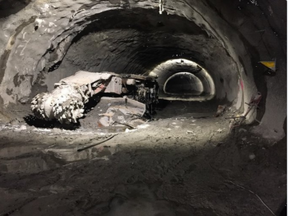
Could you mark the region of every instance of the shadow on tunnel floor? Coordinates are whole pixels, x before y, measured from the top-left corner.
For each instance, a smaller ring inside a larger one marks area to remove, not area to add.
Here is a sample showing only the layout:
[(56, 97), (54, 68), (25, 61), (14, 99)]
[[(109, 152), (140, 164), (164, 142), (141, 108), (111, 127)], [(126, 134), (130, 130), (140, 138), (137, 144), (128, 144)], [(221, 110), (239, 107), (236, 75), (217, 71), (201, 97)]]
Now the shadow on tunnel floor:
[(75, 124), (62, 124), (55, 120), (50, 120), (50, 121), (42, 119), (37, 118), (33, 115), (29, 114), (31, 115), (28, 115), (23, 118), (24, 120), (29, 126), (33, 126), (39, 128), (56, 128), (70, 130), (75, 130), (81, 127), (80, 123), (79, 122)]
[[(31, 175), (23, 174), (1, 173), (0, 186), (6, 190), (4, 195), (0, 197), (0, 202), (9, 196), (10, 203), (16, 203), (25, 193), (24, 202), (28, 203), (21, 207), (21, 215), (50, 215), (51, 210), (49, 206), (53, 206), (56, 215), (63, 215), (67, 212), (77, 215), (81, 211), (82, 215), (104, 215), (109, 216), (132, 215), (143, 213), (138, 215), (177, 215), (181, 216), (194, 215), (270, 215), (269, 211), (255, 194), (259, 195), (273, 211), (278, 207), (284, 196), (285, 191), (278, 187), (284, 167), (277, 164), (284, 162), (283, 151), (286, 147), (286, 143), (282, 142), (264, 150), (261, 142), (256, 143), (257, 139), (252, 140), (254, 145), (249, 145), (241, 140), (233, 137), (228, 138), (220, 145), (213, 147), (209, 143), (204, 150), (191, 147), (191, 140), (182, 140), (174, 139), (158, 140), (164, 144), (157, 147), (154, 137), (148, 137), (139, 145), (139, 140), (129, 147), (121, 146), (105, 160), (93, 160), (88, 163), (83, 161), (65, 166), (54, 168), (54, 162), (52, 169), (47, 169), (40, 173)], [(5, 213), (11, 210), (8, 206), (1, 205), (0, 211)], [(69, 140), (65, 139), (65, 145), (82, 137), (80, 135)], [(78, 157), (79, 153), (73, 148), (68, 152)], [(248, 157), (253, 151), (256, 157), (252, 159)], [(281, 204), (280, 209), (282, 216), (285, 210)], [(99, 147), (97, 151), (103, 151), (108, 148)], [(154, 145), (144, 145), (154, 141)], [(114, 143), (122, 143), (114, 139)], [(53, 138), (50, 143), (56, 143)], [(30, 160), (27, 164), (31, 168)], [(177, 145), (172, 145), (175, 141)], [(67, 150), (62, 152), (66, 154)], [(279, 215), (277, 211), (275, 215)]]

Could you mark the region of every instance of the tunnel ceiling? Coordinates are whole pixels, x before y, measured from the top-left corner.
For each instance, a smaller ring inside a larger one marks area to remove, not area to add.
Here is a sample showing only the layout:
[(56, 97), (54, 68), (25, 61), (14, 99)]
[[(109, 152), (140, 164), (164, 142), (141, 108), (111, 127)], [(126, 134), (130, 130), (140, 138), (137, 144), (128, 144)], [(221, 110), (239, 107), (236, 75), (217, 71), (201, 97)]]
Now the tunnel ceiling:
[[(182, 57), (190, 59), (210, 69), (214, 81), (218, 87), (218, 98), (223, 98), (227, 95), (231, 102), (236, 96), (238, 90), (231, 87), (237, 85), (239, 73), (236, 65), (217, 39), (209, 37), (206, 32), (199, 27), (194, 23), (182, 17), (177, 16), (159, 15), (158, 10), (136, 9), (132, 11), (111, 11), (102, 13), (98, 16), (91, 18), (93, 22), (88, 24), (86, 28), (71, 41), (71, 45), (66, 45), (67, 49), (59, 54), (59, 48), (55, 48), (52, 52), (47, 53), (42, 59), (47, 62), (43, 70), (53, 71), (61, 75), (57, 76), (53, 73), (48, 74), (46, 81), (49, 86), (53, 87), (53, 83), (57, 82), (57, 79), (74, 74), (77, 70), (100, 71), (111, 71), (119, 73), (131, 73), (142, 74), (147, 73), (160, 64), (168, 60)], [(220, 63), (216, 63), (220, 60), (226, 64), (225, 69)], [(116, 16), (120, 21), (113, 25)], [(228, 94), (226, 85), (230, 85), (230, 91)], [(183, 68), (189, 71), (195, 69)], [(58, 45), (58, 47), (65, 47), (65, 45)], [(65, 41), (60, 43), (67, 44)], [(227, 82), (220, 82), (224, 80)]]
[[(271, 88), (270, 95), (287, 88), (285, 82), (272, 89), (272, 84), (275, 80), (269, 81), (263, 76), (258, 61), (263, 60), (270, 60), (276, 58), (281, 71), (286, 67), (286, 35), (286, 0), (259, 2), (255, 0), (238, 1), (210, 0), (198, 1), (194, 0), (174, 1), (143, 1), (122, 1), (118, 0), (102, 1), (81, 0), (77, 1), (66, 0), (62, 1), (53, 0), (0, 1), (0, 20), (3, 36), (0, 40), (2, 55), (0, 59), (0, 103), (4, 105), (1, 111), (6, 116), (11, 115), (9, 107), (20, 106), (28, 101), (37, 93), (51, 89), (54, 83), (62, 78), (74, 74), (77, 70), (100, 71), (110, 71), (118, 73), (126, 73), (147, 74), (165, 61), (182, 58), (193, 61), (205, 68), (212, 78), (215, 85), (215, 99), (231, 103), (238, 109), (248, 109), (245, 105), (257, 91), (261, 91), (264, 96), (264, 102), (274, 104), (277, 99), (270, 97), (266, 90)], [(264, 110), (260, 118), (264, 117), (264, 122), (269, 123), (269, 114), (265, 119)], [(283, 72), (280, 76), (286, 76)], [(276, 77), (281, 80), (284, 78)]]

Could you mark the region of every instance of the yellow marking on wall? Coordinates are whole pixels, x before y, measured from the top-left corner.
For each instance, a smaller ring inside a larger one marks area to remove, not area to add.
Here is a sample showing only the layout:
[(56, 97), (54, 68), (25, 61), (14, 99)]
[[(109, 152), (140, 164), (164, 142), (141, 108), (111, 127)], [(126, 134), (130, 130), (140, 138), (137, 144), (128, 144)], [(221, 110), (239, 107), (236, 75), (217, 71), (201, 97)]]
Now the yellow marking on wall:
[(260, 61), (261, 64), (274, 71), (276, 70), (276, 62), (274, 61)]

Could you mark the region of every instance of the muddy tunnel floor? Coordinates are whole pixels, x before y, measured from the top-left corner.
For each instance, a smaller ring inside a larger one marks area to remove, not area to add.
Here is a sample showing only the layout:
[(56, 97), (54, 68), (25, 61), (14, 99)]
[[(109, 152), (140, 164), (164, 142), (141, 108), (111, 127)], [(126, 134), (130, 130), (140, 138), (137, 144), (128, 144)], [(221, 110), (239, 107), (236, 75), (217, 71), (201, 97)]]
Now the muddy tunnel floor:
[[(197, 121), (192, 119), (210, 118), (214, 117), (217, 110), (217, 103), (215, 101), (197, 102), (178, 101), (174, 101), (160, 100), (157, 105), (156, 110), (154, 115), (145, 115), (133, 124), (128, 123), (131, 127), (127, 129), (131, 129), (147, 122), (151, 123), (152, 122), (158, 121), (157, 125), (163, 120), (167, 119), (180, 118), (184, 123), (188, 118), (188, 125), (191, 124), (191, 121)], [(102, 99), (99, 103), (92, 107), (90, 111), (86, 113), (84, 118), (80, 119), (79, 124), (79, 128), (91, 130), (96, 130), (99, 132), (117, 132), (124, 131), (127, 127), (127, 125), (111, 125), (111, 127), (104, 127), (98, 124), (102, 114), (108, 111), (107, 110), (111, 105), (111, 101)], [(232, 111), (228, 112), (228, 108), (225, 116), (229, 114), (232, 115)]]
[(124, 132), (112, 133), (97, 132), (83, 129), (72, 130), (35, 128), (25, 125), (1, 125), (0, 136), (0, 192), (0, 215), (72, 215), (147, 216), (234, 215), (279, 215), (286, 201), (286, 138), (277, 143), (270, 143), (250, 133), (251, 127), (240, 127), (230, 134), (227, 120), (223, 117), (217, 118), (195, 118), (182, 116), (144, 123), (137, 129)]

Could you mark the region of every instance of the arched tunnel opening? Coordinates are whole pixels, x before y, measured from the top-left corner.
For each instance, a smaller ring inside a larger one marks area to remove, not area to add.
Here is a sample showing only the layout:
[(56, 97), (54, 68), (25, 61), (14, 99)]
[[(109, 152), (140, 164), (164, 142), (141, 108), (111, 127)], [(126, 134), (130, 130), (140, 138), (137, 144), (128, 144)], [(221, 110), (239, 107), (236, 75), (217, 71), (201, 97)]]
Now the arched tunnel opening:
[(192, 73), (186, 72), (179, 72), (175, 74), (168, 78), (164, 85), (163, 89), (165, 93), (172, 95), (186, 95), (193, 96), (201, 94), (203, 91), (203, 85), (199, 78), (198, 78), (194, 75)]
[[(155, 77), (159, 86), (158, 93), (159, 103), (155, 108), (160, 110), (154, 113), (153, 118), (166, 118), (188, 113), (203, 113), (207, 116), (217, 112), (217, 105), (224, 103), (236, 106), (234, 110), (243, 111), (243, 93), (239, 84), (241, 75), (235, 63), (225, 48), (217, 39), (208, 36), (207, 32), (194, 23), (180, 16), (161, 14), (156, 10), (138, 8), (133, 10), (111, 10), (96, 14), (90, 13), (81, 24), (81, 31), (76, 29), (71, 25), (70, 30), (66, 30), (54, 38), (49, 51), (43, 54), (37, 65), (44, 76), (41, 80), (47, 84), (48, 91), (53, 89), (53, 85), (63, 78), (73, 75), (77, 70), (81, 70), (94, 72), (109, 71), (119, 74), (127, 74), (146, 75)], [(184, 71), (196, 75), (199, 83), (192, 83), (195, 78), (185, 76), (185, 81), (183, 80), (180, 85), (185, 88), (200, 88), (200, 93), (187, 94), (184, 89), (177, 89), (177, 81), (167, 83), (175, 74)], [(79, 121), (83, 125), (96, 125), (89, 122), (95, 122), (95, 116), (103, 111), (103, 106), (98, 106), (94, 113), (86, 116), (92, 116)], [(74, 23), (80, 22), (76, 19), (82, 19), (81, 12), (74, 17)], [(32, 85), (33, 93), (39, 93), (37, 86)], [(178, 95), (169, 93), (168, 86), (173, 91), (179, 91)], [(119, 20), (117, 23), (113, 22), (116, 16)], [(131, 23), (132, 18), (136, 21)], [(185, 110), (181, 109), (185, 105)]]
[(185, 0), (181, 1), (159, 0), (111, 0), (107, 1), (77, 0), (26, 0), (0, 0), (0, 20), (2, 36), (0, 44), (0, 189), (4, 195), (1, 199), (9, 201), (0, 206), (0, 213), (27, 215), (64, 215), (68, 212), (75, 215), (182, 215), (284, 215), (286, 203), (286, 121), (287, 117), (286, 98), (287, 93), (286, 48), (286, 0), (260, 2), (255, 0), (228, 1), (220, 0)]

